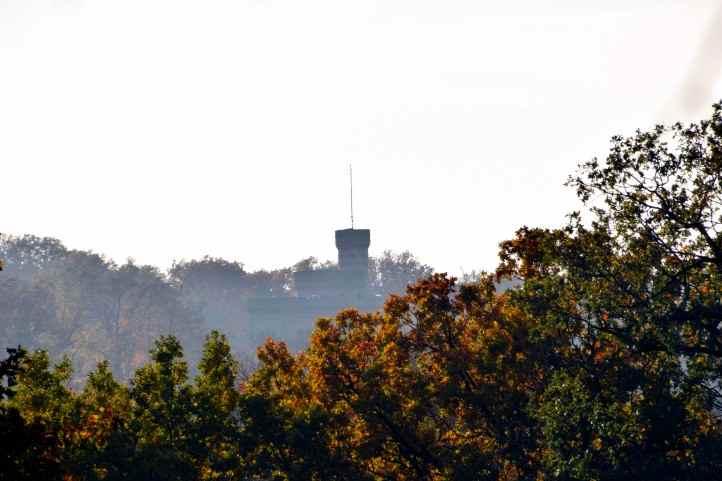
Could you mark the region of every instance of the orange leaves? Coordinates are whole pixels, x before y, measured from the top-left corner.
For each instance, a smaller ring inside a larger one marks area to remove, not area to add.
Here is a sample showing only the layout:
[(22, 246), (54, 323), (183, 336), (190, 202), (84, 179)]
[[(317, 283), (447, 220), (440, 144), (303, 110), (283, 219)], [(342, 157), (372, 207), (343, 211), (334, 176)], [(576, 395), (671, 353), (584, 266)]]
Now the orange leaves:
[(376, 345), (372, 341), (364, 340), (355, 345), (354, 349), (359, 356), (363, 356), (367, 357), (376, 353), (377, 351)]
[[(506, 444), (502, 434), (518, 429), (522, 437), (525, 428), (517, 427), (524, 397), (538, 375), (531, 367), (534, 358), (528, 338), (530, 320), (518, 310), (508, 308), (505, 296), (499, 296), (484, 283), (457, 290), (454, 279), (440, 274), (408, 287), (406, 295), (389, 297), (382, 314), (361, 314), (354, 310), (341, 311), (335, 318), (318, 320), (308, 350), (296, 356), (290, 355), (284, 345), (270, 340), (258, 351), (262, 365), (251, 383), (268, 393), (280, 396), (282, 405), (301, 415), (312, 405), (321, 406), (336, 419), (328, 432), (334, 449), (354, 453), (354, 458), (368, 469), (379, 470), (396, 479), (435, 479), (454, 458), (451, 453), (475, 453), (474, 463), (500, 454)], [(516, 461), (506, 460), (509, 473), (515, 472)], [(516, 371), (508, 366), (525, 366)]]
[(257, 349), (257, 356), (262, 363), (279, 368), (284, 372), (288, 372), (292, 369), (293, 359), (289, 352), (285, 343), (276, 341), (269, 337), (264, 344)]

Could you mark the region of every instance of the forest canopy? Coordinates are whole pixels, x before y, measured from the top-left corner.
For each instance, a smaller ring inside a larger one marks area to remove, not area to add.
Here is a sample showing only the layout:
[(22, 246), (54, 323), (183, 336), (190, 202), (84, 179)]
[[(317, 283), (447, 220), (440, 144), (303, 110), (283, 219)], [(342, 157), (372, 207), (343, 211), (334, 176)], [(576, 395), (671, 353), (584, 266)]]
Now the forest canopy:
[[(184, 303), (180, 285), (194, 285), (199, 293), (219, 282), (231, 300), (255, 285), (239, 264), (207, 259), (175, 268), (168, 279), (155, 269), (133, 265), (113, 266), (89, 253), (67, 252), (58, 242), (15, 239), (36, 246), (21, 255), (6, 246), (9, 273), (18, 264), (14, 292), (32, 299), (79, 299), (84, 289), (98, 289), (98, 305), (81, 303), (66, 317), (43, 311), (12, 311), (19, 334), (25, 318), (36, 326), (69, 325), (86, 330), (84, 319), (130, 319), (153, 318), (158, 333), (146, 359), (127, 363), (128, 384), (114, 375), (107, 360), (101, 360), (78, 389), (70, 389), (71, 364), (44, 351), (10, 350), (1, 365), (0, 420), (8, 435), (3, 437), (0, 479), (141, 480), (564, 480), (605, 481), (635, 479), (680, 480), (719, 479), (722, 468), (722, 235), (722, 104), (716, 104), (711, 119), (687, 126), (678, 124), (614, 138), (608, 158), (582, 163), (567, 183), (589, 207), (585, 213), (571, 213), (567, 224), (554, 229), (525, 226), (501, 244), (497, 271), (462, 284), (443, 273), (430, 273), (389, 296), (380, 312), (362, 313), (350, 308), (317, 321), (306, 348), (294, 354), (282, 341), (267, 339), (258, 349), (257, 369), (244, 374), (225, 335), (213, 330), (193, 358), (184, 354), (185, 338), (167, 334), (173, 324), (191, 332), (199, 314)], [(126, 308), (118, 292), (142, 292)], [(519, 279), (510, 289), (498, 291), (497, 281)], [(213, 277), (194, 276), (216, 262)], [(151, 314), (128, 317), (123, 308)], [(85, 269), (67, 269), (67, 257)], [(394, 274), (388, 282), (397, 289), (401, 280)], [(69, 340), (48, 327), (48, 336)], [(116, 326), (97, 324), (104, 334)], [(62, 284), (62, 297), (51, 290)]]

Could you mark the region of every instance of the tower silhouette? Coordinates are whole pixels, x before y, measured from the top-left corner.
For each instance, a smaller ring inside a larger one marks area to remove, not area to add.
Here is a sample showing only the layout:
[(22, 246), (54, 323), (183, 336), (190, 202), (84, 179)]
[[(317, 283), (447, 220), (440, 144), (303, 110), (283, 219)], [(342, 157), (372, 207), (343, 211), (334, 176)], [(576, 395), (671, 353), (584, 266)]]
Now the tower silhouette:
[(369, 258), (368, 249), (370, 245), (370, 229), (350, 229), (335, 230), (335, 241), (338, 252), (338, 267), (341, 272), (343, 282), (349, 288), (362, 290), (368, 287), (369, 280), (368, 275), (368, 270)]

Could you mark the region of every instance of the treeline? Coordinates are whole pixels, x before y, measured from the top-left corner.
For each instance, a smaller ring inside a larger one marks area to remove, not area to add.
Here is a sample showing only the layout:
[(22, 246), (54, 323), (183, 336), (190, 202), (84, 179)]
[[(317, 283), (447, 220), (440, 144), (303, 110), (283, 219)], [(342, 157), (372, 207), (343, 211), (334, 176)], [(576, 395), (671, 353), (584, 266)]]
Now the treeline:
[[(318, 320), (306, 350), (292, 354), (282, 342), (267, 340), (258, 350), (259, 366), (247, 376), (240, 375), (226, 338), (214, 332), (207, 337), (196, 376), (191, 381), (178, 338), (158, 337), (148, 361), (136, 369), (128, 386), (114, 380), (106, 364), (101, 362), (80, 391), (68, 390), (69, 366), (66, 360), (52, 366), (46, 353), (13, 353), (0, 367), (6, 379), (0, 419), (4, 428), (1, 471), (6, 479), (135, 480), (511, 480), (617, 481), (634, 479), (719, 480), (722, 469), (722, 234), (722, 105), (716, 105), (712, 119), (686, 127), (677, 125), (613, 139), (611, 153), (604, 164), (592, 160), (567, 181), (590, 206), (590, 217), (572, 214), (567, 225), (557, 229), (521, 228), (513, 238), (501, 243), (499, 268), (475, 282), (459, 284), (444, 274), (433, 274), (407, 288), (404, 295), (390, 295), (380, 313), (341, 312), (332, 318)], [(498, 293), (494, 282), (506, 278), (523, 279), (517, 287)]]
[[(293, 282), (293, 271), (305, 269), (334, 268), (334, 263), (321, 263), (311, 256), (288, 268), (247, 272), (241, 263), (212, 257), (175, 263), (167, 273), (152, 266), (138, 265), (131, 260), (121, 265), (93, 252), (69, 249), (56, 239), (21, 236), (0, 235), (0, 258), (5, 263), (0, 279), (0, 346), (22, 345), (27, 348), (47, 350), (54, 357), (69, 356), (76, 370), (78, 382), (102, 360), (108, 360), (115, 376), (126, 381), (145, 360), (153, 338), (172, 333), (182, 342), (193, 365), (199, 360), (204, 336), (214, 329), (221, 331), (231, 339), (236, 355), (247, 360), (255, 357), (255, 349), (267, 337), (263, 326), (252, 325), (247, 308), (249, 299), (261, 297), (287, 297), (296, 295)], [(373, 291), (381, 296), (403, 291), (407, 284), (432, 273), (431, 267), (420, 263), (410, 252), (394, 253), (388, 251), (370, 261), (370, 282)]]

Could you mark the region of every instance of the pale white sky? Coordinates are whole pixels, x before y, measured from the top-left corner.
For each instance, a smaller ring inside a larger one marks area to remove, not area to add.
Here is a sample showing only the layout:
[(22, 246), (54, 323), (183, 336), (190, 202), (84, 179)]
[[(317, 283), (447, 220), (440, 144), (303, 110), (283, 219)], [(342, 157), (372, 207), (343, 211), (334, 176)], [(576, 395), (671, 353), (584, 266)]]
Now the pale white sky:
[(165, 268), (174, 260), (211, 255), (244, 262), (250, 268), (287, 266), (307, 255), (334, 259), (333, 229), (348, 227), (348, 161), (354, 163), (356, 226), (372, 228), (372, 254), (408, 248), (437, 269), (454, 272), (495, 266), (497, 245), (522, 225), (561, 225), (565, 212), (577, 207), (572, 192), (561, 185), (576, 163), (604, 153), (610, 136), (667, 119), (702, 118), (722, 95), (720, 77), (708, 81), (701, 106), (684, 105), (684, 86), (690, 71), (699, 71), (700, 48), (721, 0), (497, 1), (343, 0), (170, 0), (0, 0), (0, 231), (58, 237), (71, 247), (95, 250), (122, 262), (127, 256)]

